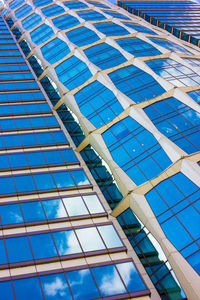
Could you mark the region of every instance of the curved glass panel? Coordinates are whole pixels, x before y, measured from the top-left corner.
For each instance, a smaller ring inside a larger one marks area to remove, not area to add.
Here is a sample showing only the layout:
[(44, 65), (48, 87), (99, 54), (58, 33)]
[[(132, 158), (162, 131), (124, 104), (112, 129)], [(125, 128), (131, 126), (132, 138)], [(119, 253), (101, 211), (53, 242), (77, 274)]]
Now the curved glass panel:
[(47, 5), (53, 2), (53, 0), (36, 0), (32, 2), (34, 3), (33, 4), (38, 7), (40, 7), (46, 5)]
[(85, 20), (88, 21), (96, 21), (106, 19), (106, 17), (98, 12), (94, 11), (90, 10), (92, 11), (86, 10), (88, 11), (81, 11), (76, 13), (80, 16), (78, 17), (80, 17)]
[(192, 65), (194, 67), (200, 68), (200, 60), (199, 59), (187, 58), (183, 58), (184, 60), (185, 61)]
[(127, 174), (137, 185), (139, 185), (157, 176), (172, 163), (160, 145), (152, 134), (129, 116), (123, 120), (119, 122), (114, 125), (104, 133), (103, 132), (102, 136), (114, 160)]
[(120, 64), (126, 61), (126, 59), (120, 52), (120, 51), (106, 43), (103, 43), (99, 44), (89, 48), (89, 49), (84, 50), (84, 52), (90, 61), (96, 65), (100, 68), (104, 70), (105, 69), (111, 68)]
[(60, 60), (66, 56), (70, 51), (70, 50), (65, 42), (58, 38), (55, 38), (55, 39), (48, 43), (40, 49), (45, 59), (51, 64), (52, 64)]
[(146, 198), (152, 209), (165, 234), (170, 241), (181, 253), (188, 261), (196, 271), (200, 275), (200, 243), (199, 245), (200, 237), (200, 189), (191, 180), (181, 173), (179, 173), (163, 181), (146, 194)]
[(55, 26), (60, 29), (63, 30), (74, 27), (75, 26), (81, 23), (74, 17), (70, 15), (65, 15), (60, 17), (59, 17), (52, 20)]
[(117, 18), (126, 20), (130, 20), (131, 19), (126, 16), (120, 13), (113, 11), (104, 11), (104, 13), (105, 13), (113, 17), (113, 18)]
[(103, 23), (93, 24), (96, 28), (98, 30), (104, 34), (108, 36), (118, 36), (130, 34), (130, 32), (126, 30), (126, 29), (119, 25), (115, 23), (109, 22), (111, 23)]
[(9, 4), (9, 7), (14, 10), (15, 9), (20, 6), (26, 1), (24, 0), (15, 0), (13, 1)]
[(38, 45), (45, 42), (46, 41), (54, 35), (54, 33), (51, 27), (45, 24), (44, 24), (40, 26), (36, 29), (30, 33), (31, 37), (33, 42)]
[(137, 57), (144, 56), (153, 56), (161, 54), (161, 52), (155, 48), (155, 47), (148, 43), (140, 39), (136, 38), (128, 38), (124, 39), (120, 39), (115, 41), (126, 51)]
[(24, 17), (29, 14), (32, 10), (32, 7), (31, 6), (26, 4), (27, 5), (25, 5), (20, 8), (15, 12), (15, 16), (19, 19)]
[(35, 13), (32, 14), (28, 17), (22, 21), (22, 26), (25, 28), (23, 29), (29, 30), (38, 25), (42, 20), (41, 16)]
[(198, 103), (200, 103), (200, 90), (196, 90), (196, 91), (189, 92), (188, 94), (192, 99)]
[(150, 40), (158, 45), (163, 47), (171, 51), (182, 53), (191, 54), (191, 52), (190, 52), (186, 49), (179, 45), (167, 40), (158, 39), (154, 38), (150, 38)]
[(199, 76), (193, 71), (187, 67), (171, 59), (155, 59), (157, 60), (147, 61), (146, 63), (154, 72), (174, 85), (179, 87), (180, 86), (188, 86), (199, 85), (200, 83), (200, 76)]
[(86, 27), (82, 27), (78, 28), (66, 33), (66, 35), (71, 42), (80, 47), (83, 46), (93, 43), (98, 40), (100, 39), (96, 33), (90, 29), (89, 29)]
[(88, 6), (84, 3), (80, 1), (68, 1), (64, 3), (63, 4), (70, 9), (75, 9), (88, 8)]
[(115, 96), (112, 91), (111, 91), (99, 82), (95, 80), (94, 82), (81, 89), (79, 92), (74, 95), (76, 101), (82, 113), (91, 121), (94, 126), (99, 127), (111, 121), (112, 120), (123, 111), (122, 107)]
[(165, 91), (154, 78), (140, 69), (132, 65), (130, 65), (130, 66), (119, 69), (109, 74), (110, 79), (111, 79), (118, 89), (130, 98), (136, 103), (145, 101), (158, 96), (165, 92)]
[(174, 98), (170, 98), (155, 103), (148, 107), (144, 108), (144, 110), (148, 116), (152, 121), (159, 131), (165, 135), (177, 145), (189, 154), (196, 152), (200, 150), (200, 114), (195, 111), (186, 105)]
[(108, 9), (111, 8), (106, 5), (105, 4), (92, 1), (88, 1), (88, 3), (93, 5), (97, 7), (106, 8)]
[(42, 13), (46, 16), (49, 17), (57, 15), (62, 13), (66, 11), (60, 6), (55, 4), (53, 5), (52, 5), (42, 9)]
[(124, 23), (123, 21), (124, 26), (125, 24), (126, 26), (131, 28), (139, 32), (140, 32), (153, 35), (157, 35), (155, 32), (148, 28), (138, 24), (130, 23)]
[(70, 90), (71, 90), (82, 84), (89, 79), (92, 75), (87, 66), (83, 61), (79, 60), (76, 56), (73, 56), (63, 62), (55, 68), (58, 77), (63, 84)]

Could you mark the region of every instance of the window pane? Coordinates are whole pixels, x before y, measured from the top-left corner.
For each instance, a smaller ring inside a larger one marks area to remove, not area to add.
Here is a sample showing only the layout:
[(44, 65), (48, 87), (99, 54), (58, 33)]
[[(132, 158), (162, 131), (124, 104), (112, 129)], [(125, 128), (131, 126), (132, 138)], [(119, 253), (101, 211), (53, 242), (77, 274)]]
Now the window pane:
[(11, 263), (29, 260), (31, 260), (33, 259), (32, 254), (30, 248), (29, 242), (27, 237), (18, 237), (14, 238), (10, 238), (6, 239), (6, 245), (8, 254), (9, 262)]
[(116, 231), (112, 225), (107, 225), (103, 226), (98, 226), (98, 229), (105, 243), (108, 248), (120, 247), (124, 246), (123, 245)]
[(4, 282), (0, 282), (0, 293), (2, 300), (14, 300), (13, 292), (12, 288), (11, 281), (8, 281)]
[(45, 300), (54, 300), (58, 299), (62, 300), (68, 300), (72, 299), (66, 279), (64, 275), (65, 274), (54, 274), (50, 275), (42, 276), (40, 278), (42, 285), (45, 298)]
[(93, 251), (98, 250), (105, 249), (105, 246), (102, 241), (96, 228), (92, 227), (94, 228), (87, 228), (77, 229), (76, 232), (82, 247), (84, 251)]
[(54, 244), (53, 241), (52, 237), (50, 233), (44, 233), (46, 234), (42, 234), (32, 235), (30, 237), (31, 245), (33, 250), (34, 256), (37, 259), (51, 257), (57, 256), (57, 252)]
[(67, 214), (65, 210), (64, 206), (61, 200), (59, 199), (52, 199), (54, 200), (50, 200), (42, 201), (42, 202), (45, 212), (46, 215), (48, 219), (61, 218), (67, 217)]
[(70, 216), (86, 215), (89, 214), (89, 213), (81, 197), (72, 197), (70, 198), (64, 198), (63, 201), (69, 215)]
[(84, 196), (83, 197), (83, 198), (91, 214), (105, 212), (97, 196), (95, 195), (86, 195)]
[(45, 216), (40, 202), (31, 202), (29, 203), (21, 203), (21, 205), (25, 221), (28, 222), (40, 220), (45, 220)]
[(86, 300), (95, 298), (99, 298), (100, 296), (91, 274), (89, 270), (87, 269), (83, 269), (83, 270), (68, 272), (66, 274), (75, 300)]
[(116, 294), (126, 293), (126, 290), (115, 267), (114, 265), (107, 265), (109, 266), (104, 266), (93, 268), (92, 269), (95, 279), (101, 292), (103, 296), (115, 295)]
[(39, 281), (37, 277), (32, 277), (34, 278), (28, 278), (24, 279), (16, 280), (13, 281), (16, 299), (17, 300), (28, 300), (26, 299), (33, 300), (43, 300), (43, 298), (40, 286)]
[(78, 253), (82, 252), (82, 251), (79, 244), (75, 234), (73, 230), (67, 230), (69, 231), (54, 232), (53, 235), (58, 251), (60, 255), (65, 255), (69, 254)]
[(21, 223), (23, 222), (23, 218), (21, 212), (19, 204), (13, 204), (9, 205), (1, 205), (0, 207), (0, 211), (1, 221), (3, 225), (17, 223)]

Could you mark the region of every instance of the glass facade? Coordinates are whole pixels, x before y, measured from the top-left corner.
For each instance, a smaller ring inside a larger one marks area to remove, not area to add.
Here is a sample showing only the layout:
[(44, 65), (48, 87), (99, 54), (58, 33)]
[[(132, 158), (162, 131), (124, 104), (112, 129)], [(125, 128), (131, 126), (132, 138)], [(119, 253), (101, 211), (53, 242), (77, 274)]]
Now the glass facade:
[[(31, 299), (124, 299), (143, 296), (149, 298), (149, 288), (153, 290), (152, 299), (185, 299), (191, 295), (192, 300), (199, 294), (195, 283), (199, 278), (199, 223), (198, 196), (200, 171), (199, 166), (199, 87), (200, 83), (198, 49), (193, 49), (186, 43), (179, 42), (167, 33), (156, 28), (105, 1), (36, 1), (26, 2), (6, 1), (1, 22), (2, 30), (0, 62), (0, 124), (2, 131), (0, 161), (0, 212), (2, 227), (5, 233), (0, 244), (2, 255), (0, 268), (28, 268), (23, 272), (0, 280), (0, 290), (8, 290), (9, 299), (26, 299), (32, 284), (36, 285)], [(127, 244), (145, 268), (145, 283), (126, 249)], [(13, 40), (7, 25), (11, 28), (13, 33), (36, 75), (31, 72), (29, 66)], [(116, 219), (109, 221), (108, 214), (109, 210)], [(125, 243), (122, 239), (121, 227), (127, 238)], [(84, 168), (83, 159), (88, 167)], [(28, 271), (30, 266), (36, 269)]]

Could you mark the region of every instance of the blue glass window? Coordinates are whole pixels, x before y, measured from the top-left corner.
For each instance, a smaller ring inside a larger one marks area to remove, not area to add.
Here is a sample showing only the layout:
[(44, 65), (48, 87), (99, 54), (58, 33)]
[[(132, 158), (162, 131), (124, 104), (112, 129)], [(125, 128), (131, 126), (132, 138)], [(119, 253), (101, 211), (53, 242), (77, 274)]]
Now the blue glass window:
[(42, 20), (41, 16), (35, 13), (32, 14), (22, 21), (22, 26), (25, 28), (23, 29), (29, 30), (33, 28), (39, 24)]
[(9, 7), (13, 10), (22, 5), (25, 1), (26, 0), (16, 0), (12, 1), (9, 5)]
[(59, 299), (60, 300), (70, 300), (72, 299), (66, 279), (63, 273), (59, 274), (54, 274), (42, 276), (40, 278), (42, 285), (45, 298), (45, 300)]
[[(127, 288), (129, 292), (137, 291), (146, 289), (146, 287), (143, 281), (136, 268), (132, 262), (126, 262), (124, 263), (116, 264), (116, 266)], [(127, 276), (127, 274), (128, 272), (129, 276)]]
[(109, 22), (111, 23), (103, 23), (93, 24), (96, 28), (98, 30), (107, 36), (118, 36), (130, 34), (126, 29), (115, 23)]
[(22, 213), (21, 212), (20, 208), (18, 204), (10, 204), (12, 205), (6, 204), (8, 205), (1, 205), (0, 208), (0, 213), (2, 225), (13, 224), (18, 223), (22, 223), (23, 221)]
[(75, 26), (81, 23), (74, 17), (70, 15), (66, 15), (53, 19), (53, 22), (56, 27), (62, 30), (63, 30), (74, 27)]
[(181, 46), (179, 46), (179, 45), (167, 40), (158, 39), (154, 38), (150, 38), (150, 40), (156, 44), (165, 48), (171, 51), (182, 53), (189, 54), (191, 54), (191, 52), (190, 52)]
[(5, 239), (9, 262), (12, 263), (23, 261), (25, 261), (32, 260), (33, 258), (31, 251), (29, 242), (27, 237), (25, 236), (20, 236), (22, 237), (17, 237), (9, 238)]
[(75, 300), (85, 300), (93, 298), (99, 298), (100, 296), (97, 288), (91, 273), (89, 269), (85, 269), (81, 270), (68, 272), (66, 273), (69, 284), (72, 290), (73, 295)]
[(115, 40), (124, 50), (138, 57), (143, 56), (153, 56), (161, 54), (162, 53), (150, 44), (140, 39), (136, 38), (126, 38), (124, 39)]
[(174, 98), (170, 98), (165, 100), (157, 102), (146, 108), (144, 110), (157, 128), (161, 132), (165, 135), (176, 144), (189, 154), (194, 152), (199, 151), (200, 147), (200, 130), (199, 132), (200, 124), (200, 115), (192, 109), (186, 105)]
[(0, 292), (2, 299), (7, 300), (14, 300), (13, 291), (11, 282), (7, 281), (5, 282), (0, 282)]
[(87, 1), (88, 3), (93, 5), (97, 7), (106, 8), (108, 9), (111, 8), (106, 5), (105, 4), (92, 1)]
[(160, 183), (146, 194), (146, 198), (167, 237), (170, 241), (183, 255), (192, 265), (196, 271), (200, 273), (199, 266), (196, 262), (189, 258), (196, 250), (200, 249), (196, 241), (200, 236), (200, 229), (199, 225), (200, 219), (200, 189), (191, 180), (181, 173), (179, 173), (165, 180)]
[(87, 21), (96, 21), (106, 19), (104, 15), (103, 15), (98, 12), (94, 11), (90, 10), (92, 11), (86, 10), (88, 11), (80, 11), (76, 13), (80, 16), (78, 17), (80, 17)]
[(66, 231), (54, 232), (53, 235), (56, 246), (58, 250), (59, 255), (67, 255), (72, 254), (81, 253), (82, 251), (76, 236), (73, 230), (68, 230)]
[(54, 16), (60, 14), (61, 14), (66, 11), (63, 9), (64, 8), (60, 6), (55, 4), (56, 5), (52, 5), (42, 9), (42, 13), (46, 16), (49, 17)]
[(55, 199), (51, 200), (48, 200), (42, 201), (43, 206), (45, 211), (45, 213), (48, 219), (62, 218), (67, 217), (67, 212), (66, 212), (63, 204), (61, 200), (59, 199)]
[(70, 1), (63, 3), (63, 4), (70, 9), (77, 9), (88, 8), (88, 7), (85, 3), (78, 1)]
[(192, 99), (198, 103), (200, 103), (200, 90), (196, 90), (196, 91), (189, 92), (188, 94)]
[(68, 197), (63, 199), (65, 207), (69, 215), (70, 216), (87, 215), (89, 214), (88, 209), (87, 209), (85, 204), (81, 196), (78, 196), (74, 197)]
[(41, 220), (45, 220), (45, 215), (42, 206), (40, 202), (27, 202), (25, 203), (21, 203), (21, 206), (25, 221), (25, 222), (29, 222)]
[(95, 32), (90, 29), (89, 29), (86, 27), (81, 27), (79, 28), (78, 28), (66, 33), (66, 35), (71, 42), (80, 47), (83, 46), (96, 42), (99, 38)]
[(157, 35), (155, 32), (148, 28), (138, 24), (130, 23), (122, 23), (125, 25), (128, 27), (129, 27), (137, 31), (144, 33), (153, 35)]
[(70, 51), (70, 50), (66, 43), (60, 39), (59, 38), (55, 38), (55, 39), (48, 43), (44, 46), (41, 49), (43, 55), (46, 60), (51, 64), (52, 64), (58, 61), (66, 56)]
[(37, 0), (33, 1), (33, 4), (38, 7), (42, 6), (47, 5), (53, 2), (53, 0)]
[(130, 20), (131, 19), (126, 16), (120, 13), (113, 11), (104, 11), (104, 13), (105, 13), (113, 17), (113, 18), (117, 18), (126, 20)]
[(112, 120), (124, 110), (113, 93), (107, 88), (98, 81), (94, 81), (94, 82), (81, 89), (77, 94), (76, 92), (75, 97), (76, 101), (79, 106), (82, 113), (91, 121), (94, 126), (99, 127), (108, 122)]
[(42, 234), (38, 234), (30, 235), (30, 239), (31, 245), (35, 259), (40, 259), (48, 257), (53, 257), (58, 255), (53, 241), (52, 237), (50, 233), (44, 233)]
[(130, 65), (130, 66), (119, 69), (109, 74), (109, 76), (118, 89), (131, 99), (136, 103), (145, 101), (158, 96), (165, 92), (165, 91), (158, 83), (153, 77), (143, 71), (132, 65)]
[(51, 38), (54, 34), (53, 30), (52, 29), (52, 28), (45, 24), (44, 24), (40, 26), (36, 29), (30, 33), (31, 37), (33, 42), (38, 45), (45, 42), (46, 41)]
[(25, 299), (34, 300), (43, 300), (43, 297), (38, 278), (34, 277), (30, 278), (14, 280), (13, 283), (15, 292), (16, 300), (27, 300)]
[(16, 192), (14, 183), (12, 178), (8, 177), (1, 177), (0, 180), (0, 189), (2, 194), (11, 194)]
[(107, 248), (109, 248), (122, 247), (123, 245), (116, 231), (112, 225), (105, 225), (103, 226), (98, 226), (98, 229), (104, 242), (105, 243)]
[[(116, 269), (114, 265), (109, 265), (107, 266), (103, 266), (92, 268), (92, 271), (98, 286), (103, 297), (110, 296), (114, 294), (122, 294), (127, 292), (127, 291)], [(106, 282), (108, 284), (103, 284)]]
[(84, 50), (84, 52), (90, 61), (102, 69), (106, 69), (111, 68), (125, 62), (126, 60), (124, 56), (115, 48), (105, 43), (100, 43), (102, 44), (99, 44), (89, 48), (89, 49)]
[(109, 129), (102, 135), (107, 145), (112, 156), (115, 161), (130, 177), (137, 185), (139, 185), (155, 177), (171, 164), (170, 160), (161, 147), (155, 138), (150, 132), (145, 129), (129, 116), (122, 121), (118, 122)]
[(15, 13), (15, 16), (19, 19), (23, 18), (24, 17), (29, 14), (32, 10), (32, 7), (29, 5), (26, 4), (24, 5), (18, 9)]
[(76, 56), (73, 56), (63, 62), (58, 66), (55, 69), (56, 72), (58, 77), (63, 84), (70, 90), (71, 90), (82, 84), (89, 79), (92, 75), (87, 66), (83, 61), (79, 60)]
[(171, 59), (159, 59), (155, 60), (152, 60), (145, 63), (157, 74), (168, 81), (177, 86), (199, 85), (200, 83), (200, 76), (199, 76), (189, 68), (182, 65)]

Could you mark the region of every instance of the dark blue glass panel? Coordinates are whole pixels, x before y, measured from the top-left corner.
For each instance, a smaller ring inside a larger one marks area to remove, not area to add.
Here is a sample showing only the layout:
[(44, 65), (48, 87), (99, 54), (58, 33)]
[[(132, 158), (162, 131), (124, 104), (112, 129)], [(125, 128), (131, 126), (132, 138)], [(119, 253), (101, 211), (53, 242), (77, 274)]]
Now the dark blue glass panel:
[(153, 35), (156, 35), (156, 33), (150, 29), (141, 25), (132, 23), (124, 23), (125, 26), (126, 24), (126, 26), (131, 28), (137, 31)]
[(3, 178), (0, 178), (0, 188), (1, 194), (6, 194), (15, 193), (16, 191), (14, 183), (13, 178), (7, 177)]
[(44, 46), (41, 49), (43, 55), (46, 60), (51, 64), (52, 64), (58, 61), (66, 56), (70, 51), (70, 50), (66, 43), (60, 39), (59, 38), (55, 38), (55, 39), (48, 43)]
[(28, 238), (25, 236), (21, 237), (17, 237), (11, 238), (6, 239), (6, 245), (8, 256), (9, 262), (12, 263), (23, 261), (31, 260), (33, 259), (29, 243)]
[(89, 60), (100, 68), (102, 69), (106, 69), (111, 68), (125, 62), (126, 60), (124, 56), (115, 48), (106, 43), (102, 43), (89, 48), (84, 51)]
[(74, 17), (70, 15), (66, 15), (53, 19), (53, 21), (54, 25), (60, 29), (63, 30), (74, 27), (75, 26), (81, 23)]
[(76, 101), (79, 106), (82, 113), (91, 121), (94, 126), (99, 127), (108, 122), (112, 120), (123, 111), (122, 107), (115, 96), (111, 91), (98, 81), (94, 81), (94, 82), (81, 89), (79, 92), (74, 95)]
[(90, 184), (90, 183), (84, 171), (82, 170), (71, 170), (71, 174), (77, 186), (86, 185)]
[(100, 39), (96, 33), (90, 29), (89, 29), (86, 27), (81, 27), (76, 29), (75, 29), (66, 33), (66, 35), (71, 42), (80, 47), (86, 45), (93, 43)]
[(52, 237), (50, 233), (45, 233), (43, 234), (31, 235), (30, 238), (31, 245), (35, 259), (39, 259), (57, 256), (58, 255), (53, 241)]
[(41, 16), (35, 13), (32, 14), (22, 21), (22, 26), (25, 28), (23, 29), (29, 30), (38, 25), (42, 20)]
[(41, 166), (46, 164), (46, 162), (44, 156), (42, 152), (34, 152), (30, 153), (26, 153), (27, 159), (31, 167), (32, 166), (38, 166), (42, 165)]
[(56, 186), (51, 175), (52, 174), (35, 174), (34, 177), (35, 182), (38, 189), (38, 190), (42, 190), (55, 189), (56, 187)]
[(16, 300), (28, 300), (26, 299), (33, 300), (43, 300), (43, 298), (40, 286), (39, 281), (37, 277), (31, 277), (33, 278), (28, 278), (24, 279), (14, 280), (13, 283), (15, 292)]
[(2, 226), (3, 225), (17, 223), (22, 223), (23, 221), (23, 219), (19, 204), (8, 204), (6, 205), (1, 205), (0, 208), (0, 212)]
[(66, 5), (65, 6), (71, 9), (77, 9), (88, 8), (88, 7), (85, 3), (77, 1), (68, 1), (62, 4)]
[(111, 79), (117, 88), (136, 103), (148, 100), (152, 98), (154, 98), (160, 95), (165, 92), (165, 91), (155, 79), (151, 76), (140, 69), (136, 67), (131, 65), (132, 66), (125, 67), (117, 70), (109, 74), (110, 79)]
[(95, 11), (91, 11), (87, 10), (88, 11), (83, 11), (77, 12), (79, 16), (80, 17), (87, 21), (96, 21), (106, 19), (104, 15), (100, 14), (100, 13)]
[(11, 281), (6, 281), (4, 282), (0, 282), (0, 294), (2, 298), (2, 300), (14, 300), (13, 292), (12, 287)]
[(21, 207), (23, 212), (24, 218), (26, 222), (29, 222), (41, 220), (45, 220), (45, 217), (43, 209), (40, 202), (31, 202), (27, 203), (21, 203)]
[(36, 190), (35, 184), (33, 179), (31, 175), (26, 175), (22, 176), (15, 176), (14, 178), (16, 186), (17, 191), (20, 192), (25, 192), (32, 191)]
[(82, 84), (89, 79), (92, 75), (86, 64), (75, 56), (73, 56), (63, 62), (55, 68), (58, 77), (63, 84), (70, 90), (71, 90)]
[(54, 33), (52, 29), (52, 28), (45, 24), (44, 24), (40, 26), (36, 29), (30, 33), (31, 37), (33, 42), (38, 45), (46, 41), (54, 35)]
[(94, 24), (95, 28), (104, 34), (108, 36), (118, 36), (130, 34), (131, 33), (126, 30), (126, 29), (115, 23), (97, 23), (99, 24)]
[(69, 172), (55, 172), (54, 174), (53, 172), (53, 177), (56, 183), (58, 189), (59, 188), (65, 188), (73, 186), (75, 186), (75, 184)]
[(42, 13), (46, 16), (49, 17), (64, 13), (66, 11), (63, 9), (64, 8), (60, 6), (55, 4), (56, 5), (52, 5), (42, 9)]
[(6, 264), (8, 263), (7, 258), (5, 247), (4, 240), (1, 239), (0, 242), (0, 255), (1, 253), (0, 258), (0, 264)]

